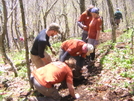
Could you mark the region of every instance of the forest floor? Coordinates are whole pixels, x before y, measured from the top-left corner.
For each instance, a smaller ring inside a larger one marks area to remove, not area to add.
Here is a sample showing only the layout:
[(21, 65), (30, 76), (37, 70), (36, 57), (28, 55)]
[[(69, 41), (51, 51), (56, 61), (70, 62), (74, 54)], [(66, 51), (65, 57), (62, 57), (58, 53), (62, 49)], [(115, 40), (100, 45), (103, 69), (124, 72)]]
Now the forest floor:
[[(97, 58), (97, 60), (93, 66), (87, 67), (83, 67), (83, 75), (84, 79), (80, 80), (74, 80), (75, 92), (80, 94), (80, 98), (78, 99), (73, 99), (69, 94), (68, 89), (62, 89), (59, 91), (62, 97), (61, 101), (134, 101), (134, 96), (130, 93), (129, 89), (125, 88), (117, 87), (110, 84), (111, 83), (119, 84), (117, 83), (122, 82), (126, 81), (131, 82), (130, 78), (115, 77), (114, 74), (120, 72), (118, 71), (112, 71), (107, 69), (103, 69), (103, 68), (98, 60), (99, 60), (104, 56), (99, 53), (98, 54), (98, 50), (96, 50)], [(5, 95), (6, 100), (2, 100), (0, 99), (2, 101), (28, 101), (27, 98), (28, 97), (32, 95), (34, 93), (34, 94), (36, 93), (36, 96), (39, 96), (36, 92), (30, 92), (29, 91), (30, 86), (27, 78), (19, 78), (21, 77), (12, 78), (10, 75), (14, 72), (8, 71), (1, 75), (0, 77), (0, 90), (4, 90), (1, 94), (0, 92), (0, 97), (4, 97)], [(101, 42), (106, 42), (106, 41), (111, 39), (111, 34), (109, 33), (102, 33), (101, 36)], [(121, 31), (117, 31), (117, 34), (118, 36), (123, 33)], [(9, 66), (7, 65), (2, 65), (1, 63), (1, 67), (5, 66)], [(8, 96), (8, 97), (6, 96), (7, 94)], [(108, 54), (110, 54), (109, 52)], [(9, 96), (10, 94), (10, 98)]]

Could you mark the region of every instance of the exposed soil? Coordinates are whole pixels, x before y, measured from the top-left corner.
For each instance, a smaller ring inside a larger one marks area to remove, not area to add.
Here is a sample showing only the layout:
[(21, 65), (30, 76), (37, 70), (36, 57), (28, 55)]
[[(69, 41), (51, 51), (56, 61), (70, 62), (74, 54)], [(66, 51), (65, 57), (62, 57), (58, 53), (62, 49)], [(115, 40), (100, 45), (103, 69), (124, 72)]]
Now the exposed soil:
[[(81, 80), (74, 80), (74, 86), (76, 87), (75, 92), (79, 93), (80, 94), (80, 98), (78, 99), (73, 99), (69, 94), (68, 89), (65, 88), (60, 90), (60, 93), (62, 97), (61, 101), (132, 101), (134, 100), (134, 96), (130, 93), (130, 89), (117, 87), (110, 84), (114, 82), (115, 84), (120, 82), (127, 81), (131, 83), (132, 83), (131, 79), (127, 78), (117, 77), (114, 76), (114, 73), (109, 70), (104, 70), (99, 61), (103, 56), (102, 54), (98, 53), (98, 51), (95, 52), (99, 55), (97, 55), (97, 60), (94, 65), (89, 67), (85, 66), (83, 68), (83, 79)], [(37, 92), (36, 91), (30, 92), (29, 91), (30, 86), (27, 78), (19, 78), (21, 77), (13, 78), (9, 76), (14, 73), (10, 71), (8, 71), (1, 75), (0, 77), (0, 90), (4, 90), (1, 94), (0, 92), (0, 96), (5, 96), (6, 100), (7, 101), (28, 101), (27, 98), (28, 97), (33, 95), (34, 93), (37, 97), (42, 95), (37, 94)], [(101, 42), (104, 42), (111, 39), (111, 34), (109, 33), (102, 33), (101, 36)], [(4, 68), (9, 66), (7, 65), (1, 65), (0, 69), (1, 68)], [(117, 31), (117, 36), (120, 36), (118, 35), (123, 34), (119, 31)], [(118, 72), (117, 70), (116, 73), (120, 72), (120, 67)], [(7, 98), (6, 94), (10, 95), (10, 97), (8, 96)], [(25, 75), (27, 75), (26, 73)]]

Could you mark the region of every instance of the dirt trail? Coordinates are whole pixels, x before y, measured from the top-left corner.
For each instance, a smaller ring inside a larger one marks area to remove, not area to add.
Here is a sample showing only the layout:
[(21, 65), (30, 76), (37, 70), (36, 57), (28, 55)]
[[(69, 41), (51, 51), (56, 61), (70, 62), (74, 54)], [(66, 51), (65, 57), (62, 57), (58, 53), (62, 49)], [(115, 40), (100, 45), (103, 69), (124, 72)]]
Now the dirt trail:
[[(81, 97), (78, 99), (74, 99), (69, 95), (68, 89), (64, 89), (60, 90), (60, 95), (61, 93), (62, 97), (61, 101), (133, 101), (134, 99), (134, 97), (129, 93), (128, 89), (117, 88), (115, 84), (115, 86), (110, 85), (111, 82), (119, 83), (116, 77), (114, 77), (114, 73), (113, 75), (110, 70), (103, 70), (103, 68), (99, 62), (100, 61), (96, 61), (94, 66), (88, 67), (86, 68), (85, 66), (83, 69), (83, 73), (84, 79), (80, 80), (74, 80), (74, 85), (76, 88), (76, 92), (80, 94)], [(0, 81), (1, 79), (0, 86), (0, 90), (4, 90), (1, 94), (0, 92), (0, 96), (5, 96), (6, 98), (6, 94), (11, 96), (9, 97), (7, 97), (7, 101), (18, 101), (19, 98), (19, 101), (28, 101), (26, 100), (28, 99), (24, 100), (28, 94), (29, 97), (29, 84), (27, 78), (20, 79), (19, 77), (15, 78), (10, 77), (10, 75), (14, 73), (10, 72), (5, 72), (4, 74), (0, 76)], [(111, 39), (111, 34), (109, 33), (101, 33), (101, 42), (104, 42)], [(123, 82), (124, 80), (124, 78), (120, 78), (120, 81)], [(99, 59), (103, 58), (101, 56), (103, 55), (101, 55), (97, 57)], [(118, 36), (122, 33), (118, 31), (117, 34), (118, 32), (117, 36)], [(39, 95), (35, 92), (32, 93), (36, 94), (38, 97), (42, 95)], [(103, 77), (103, 81), (102, 79)]]

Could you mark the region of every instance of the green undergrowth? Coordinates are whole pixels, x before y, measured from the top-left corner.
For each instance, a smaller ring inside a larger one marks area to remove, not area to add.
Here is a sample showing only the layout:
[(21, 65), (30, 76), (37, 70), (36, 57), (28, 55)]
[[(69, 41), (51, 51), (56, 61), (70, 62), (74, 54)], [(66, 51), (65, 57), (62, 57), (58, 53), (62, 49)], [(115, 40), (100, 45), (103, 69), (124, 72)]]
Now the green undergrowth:
[[(124, 78), (127, 78), (134, 82), (134, 53), (132, 53), (132, 42), (131, 40), (132, 30), (127, 31), (129, 32), (124, 33), (117, 38), (117, 42), (115, 43), (110, 42), (112, 41), (108, 41), (98, 46), (98, 48), (99, 52), (103, 54), (103, 53), (107, 51), (107, 54), (103, 55), (100, 61), (103, 68), (104, 69), (106, 69), (112, 71), (118, 71), (118, 72), (114, 74), (114, 76), (119, 75)], [(123, 87), (127, 88), (134, 84), (132, 84), (124, 81), (122, 85), (122, 87)], [(123, 47), (116, 47), (121, 44), (122, 44), (123, 44)], [(118, 86), (121, 84), (117, 84)]]
[[(134, 52), (132, 55), (132, 50), (131, 45), (132, 47), (131, 36), (132, 30), (130, 30), (130, 31), (121, 35), (117, 38), (117, 42), (115, 43), (110, 42), (112, 41), (108, 41), (99, 45), (97, 48), (99, 52), (99, 53), (104, 54), (102, 57), (101, 56), (100, 62), (103, 68), (111, 71), (118, 71), (116, 70), (120, 71), (116, 74), (115, 73), (115, 77), (117, 74), (124, 78), (128, 78), (132, 80), (134, 80)], [(19, 64), (21, 64), (24, 59), (25, 61), (25, 51), (20, 52), (16, 52), (12, 51), (12, 53), (8, 53), (9, 58), (11, 59), (14, 64), (14, 65)], [(18, 76), (22, 78), (24, 78), (28, 75), (26, 74), (27, 70), (26, 65), (19, 65), (21, 66), (17, 67), (18, 71)], [(54, 56), (52, 57), (58, 58), (59, 54), (59, 50), (61, 45), (61, 42), (59, 42), (52, 44), (52, 45), (56, 51), (56, 56)], [(130, 87), (133, 84), (124, 81), (122, 85), (121, 86), (125, 87), (126, 88)], [(125, 43), (125, 47), (121, 48), (118, 48), (115, 46), (119, 43)], [(2, 58), (0, 54), (0, 64), (4, 64), (4, 61), (3, 63)], [(4, 72), (2, 71), (0, 71), (0, 76), (2, 76)], [(5, 95), (0, 95), (0, 99), (7, 95), (3, 94)], [(47, 52), (50, 54), (51, 54), (50, 50), (48, 48)], [(117, 85), (119, 86), (120, 84), (114, 84), (112, 85)], [(0, 93), (4, 92), (2, 91), (4, 90), (0, 90)], [(105, 54), (103, 53), (107, 53)]]

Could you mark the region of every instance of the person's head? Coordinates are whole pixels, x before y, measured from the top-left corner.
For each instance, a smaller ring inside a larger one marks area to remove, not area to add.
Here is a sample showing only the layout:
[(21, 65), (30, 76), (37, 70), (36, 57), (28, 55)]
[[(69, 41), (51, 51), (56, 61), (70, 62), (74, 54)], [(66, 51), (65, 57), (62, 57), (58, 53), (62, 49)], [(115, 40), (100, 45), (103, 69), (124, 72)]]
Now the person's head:
[(59, 32), (60, 34), (60, 26), (56, 23), (51, 23), (48, 28), (47, 30), (49, 31), (48, 36), (53, 36), (58, 34)]
[(93, 17), (97, 17), (99, 13), (99, 9), (95, 7), (91, 9), (91, 13)]
[(119, 8), (116, 8), (117, 11), (119, 11)]
[(91, 16), (91, 9), (95, 7), (93, 5), (89, 5), (88, 10), (87, 8), (87, 12), (88, 16)]
[(72, 69), (76, 67), (76, 60), (74, 58), (70, 58), (67, 60), (65, 60), (65, 63)]
[(87, 56), (89, 56), (91, 52), (92, 53), (94, 50), (94, 48), (92, 44), (89, 44), (87, 43), (82, 46), (82, 51), (84, 54), (85, 52)]

